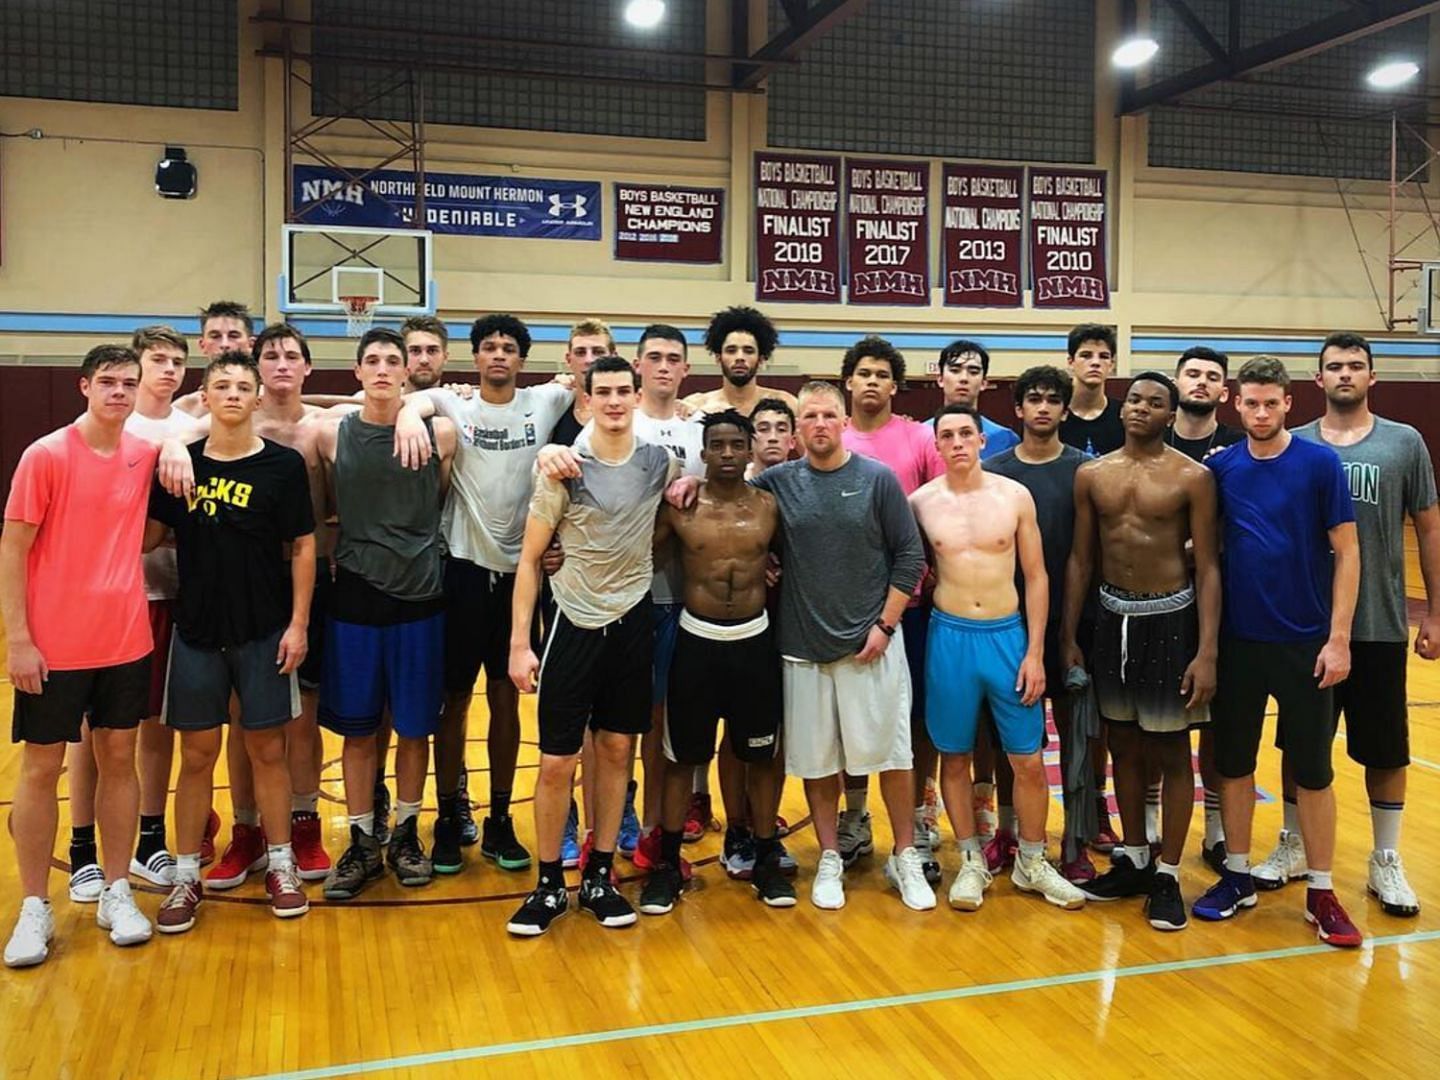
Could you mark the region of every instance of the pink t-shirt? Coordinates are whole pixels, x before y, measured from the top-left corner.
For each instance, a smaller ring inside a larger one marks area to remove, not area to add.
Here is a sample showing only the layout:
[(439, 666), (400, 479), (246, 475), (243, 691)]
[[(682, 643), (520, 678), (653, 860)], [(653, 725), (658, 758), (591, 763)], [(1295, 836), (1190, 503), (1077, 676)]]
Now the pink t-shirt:
[(847, 449), (885, 464), (895, 473), (907, 497), (925, 483), (945, 472), (945, 466), (936, 449), (933, 432), (921, 423), (895, 416), (875, 432), (862, 433), (847, 424), (842, 435), (842, 444)]
[(31, 638), (51, 670), (78, 670), (108, 667), (141, 659), (153, 649), (139, 556), (158, 449), (133, 434), (123, 432), (117, 452), (107, 457), (91, 450), (74, 424), (41, 438), (26, 449), (13, 477), (4, 519), (39, 526), (29, 555), (26, 610)]

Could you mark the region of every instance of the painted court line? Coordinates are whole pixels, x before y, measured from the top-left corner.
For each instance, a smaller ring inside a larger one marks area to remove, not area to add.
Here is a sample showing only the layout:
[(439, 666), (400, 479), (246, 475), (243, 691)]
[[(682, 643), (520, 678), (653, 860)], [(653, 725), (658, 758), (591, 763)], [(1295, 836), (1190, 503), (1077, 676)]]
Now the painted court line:
[(1423, 759), (1417, 758), (1412, 755), (1411, 760), (1412, 763), (1436, 772), (1440, 772), (1440, 764)]
[[(248, 1080), (313, 1080), (535, 1052), (655, 1036), (663, 1036), (900, 1007), (921, 1005), (1141, 976), (1172, 973), (1323, 954), (1342, 955), (1333, 947), (1319, 943), (1306, 946), (1097, 970), (875, 998), (598, 1031), (456, 1049), (257, 1076)], [(1369, 938), (1363, 947), (1369, 949), (1440, 940), (1440, 929)]]

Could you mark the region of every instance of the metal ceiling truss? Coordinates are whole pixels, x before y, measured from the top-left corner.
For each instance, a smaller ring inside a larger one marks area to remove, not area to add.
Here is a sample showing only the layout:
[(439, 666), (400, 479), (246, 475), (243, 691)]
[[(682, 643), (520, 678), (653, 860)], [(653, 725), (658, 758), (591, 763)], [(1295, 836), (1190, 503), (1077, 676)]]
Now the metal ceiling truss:
[(731, 85), (735, 90), (753, 90), (778, 67), (788, 63), (795, 63), (802, 50), (864, 8), (869, 0), (780, 0), (788, 25), (752, 53), (748, 52), (749, 30), (748, 0), (731, 0), (732, 30), (732, 51), (747, 58), (732, 65)]

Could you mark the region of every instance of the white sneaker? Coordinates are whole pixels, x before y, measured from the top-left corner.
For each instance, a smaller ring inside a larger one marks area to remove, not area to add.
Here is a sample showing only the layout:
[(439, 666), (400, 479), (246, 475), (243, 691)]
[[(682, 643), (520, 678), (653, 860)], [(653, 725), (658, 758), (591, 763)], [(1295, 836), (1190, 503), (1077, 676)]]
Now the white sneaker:
[(911, 846), (889, 856), (884, 869), (884, 875), (887, 881), (900, 892), (902, 902), (910, 909), (920, 911), (933, 910), (937, 904), (934, 892), (926, 880), (922, 857), (915, 847)]
[(1255, 887), (1262, 890), (1275, 890), (1293, 880), (1308, 880), (1308, 870), (1302, 836), (1282, 829), (1276, 847), (1263, 862), (1252, 867), (1251, 874)]
[(155, 852), (143, 863), (136, 858), (132, 857), (129, 868), (129, 873), (155, 885), (170, 887), (175, 884), (175, 857), (167, 851), (162, 849)]
[(1029, 858), (1017, 855), (1012, 874), (1012, 882), (1019, 891), (1039, 893), (1047, 902), (1067, 910), (1077, 910), (1085, 905), (1085, 894), (1077, 887), (1062, 877), (1057, 869), (1042, 854)]
[(110, 931), (110, 938), (115, 945), (124, 946), (139, 944), (150, 940), (152, 933), (151, 923), (137, 907), (128, 880), (119, 880), (106, 887), (101, 896), (97, 913), (97, 923), (100, 928)]
[(17, 968), (38, 965), (48, 957), (48, 945), (54, 935), (54, 920), (50, 904), (44, 898), (31, 896), (23, 900), (15, 927), (4, 951), (4, 962), (7, 967)]
[(97, 863), (88, 863), (71, 872), (69, 879), (69, 898), (75, 903), (94, 903), (98, 902), (105, 886), (104, 873)]
[(955, 909), (965, 911), (976, 911), (983, 903), (983, 896), (993, 879), (982, 852), (961, 850), (962, 861), (960, 869), (953, 882), (949, 895), (949, 903)]
[(839, 814), (837, 844), (844, 866), (848, 867), (859, 857), (872, 854), (874, 850), (871, 817), (868, 811), (853, 811), (845, 810)]
[(827, 910), (837, 910), (844, 907), (846, 900), (844, 890), (844, 863), (838, 851), (828, 850), (822, 852), (812, 884), (811, 899), (815, 907)]
[(1399, 854), (1392, 850), (1372, 852), (1369, 862), (1367, 891), (1378, 899), (1384, 912), (1391, 915), (1410, 917), (1418, 915), (1420, 908), (1419, 902), (1408, 882)]

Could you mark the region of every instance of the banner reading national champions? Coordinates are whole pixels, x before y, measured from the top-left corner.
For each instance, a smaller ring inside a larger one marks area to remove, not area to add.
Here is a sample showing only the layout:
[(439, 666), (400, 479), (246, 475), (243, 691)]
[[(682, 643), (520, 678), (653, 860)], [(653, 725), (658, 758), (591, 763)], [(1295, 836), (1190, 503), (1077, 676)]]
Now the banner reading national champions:
[(975, 307), (1018, 307), (1023, 304), (1022, 268), (1023, 168), (945, 163), (942, 170), (942, 279), (945, 305)]

